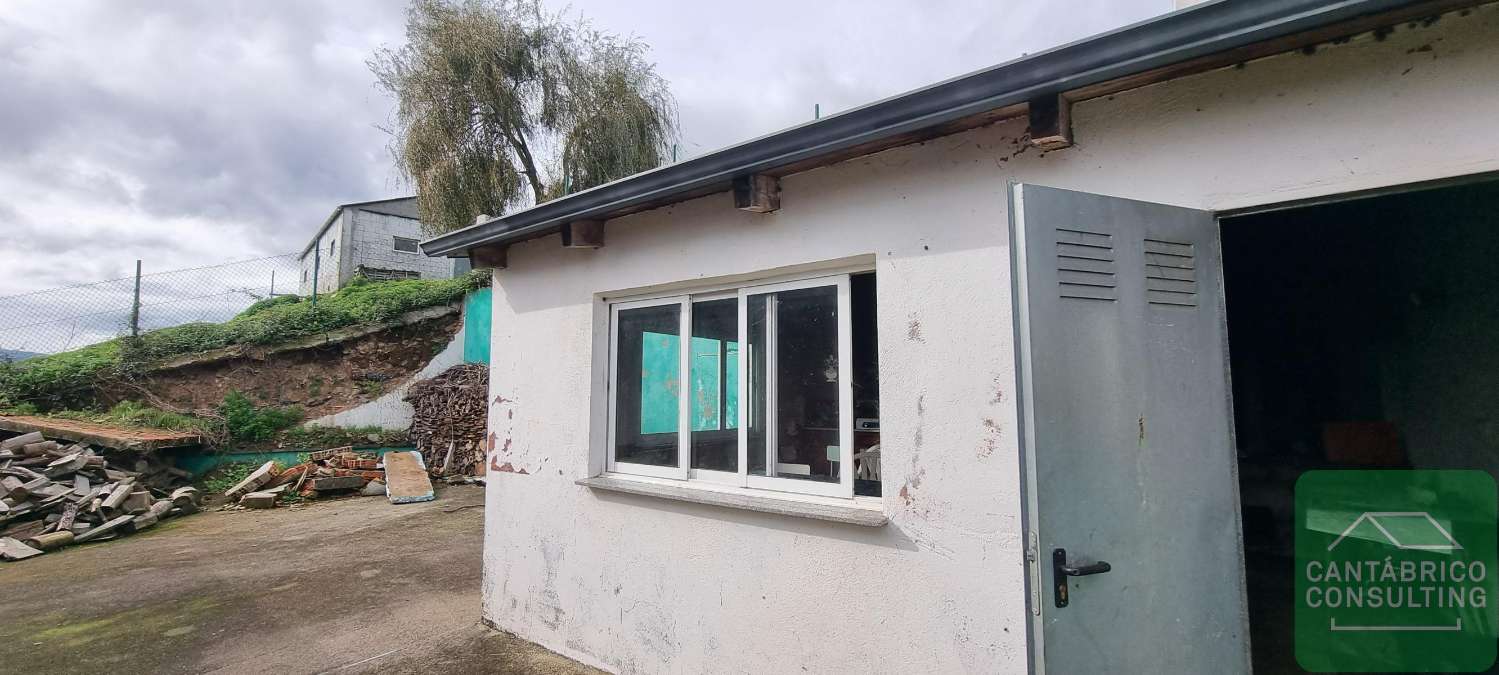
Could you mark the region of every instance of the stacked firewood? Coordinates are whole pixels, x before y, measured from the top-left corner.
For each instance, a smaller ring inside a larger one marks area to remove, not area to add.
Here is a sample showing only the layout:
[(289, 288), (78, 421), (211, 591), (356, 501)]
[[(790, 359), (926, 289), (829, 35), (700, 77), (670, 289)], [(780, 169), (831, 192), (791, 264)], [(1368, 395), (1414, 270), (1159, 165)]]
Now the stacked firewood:
[(65, 445), (34, 431), (0, 441), (0, 529), (0, 560), (19, 560), (74, 543), (105, 540), (143, 530), (170, 516), (192, 513), (198, 509), (198, 490), (185, 486), (191, 474), (164, 463), (152, 453), (112, 452), (106, 456), (85, 443)]
[(413, 384), (404, 398), (415, 409), (409, 433), (410, 439), (422, 454), (429, 471), (437, 475), (463, 474), (472, 475), (482, 467), (484, 462), (483, 444), (487, 423), (488, 368), (480, 364), (462, 364), (451, 368), (432, 378)]

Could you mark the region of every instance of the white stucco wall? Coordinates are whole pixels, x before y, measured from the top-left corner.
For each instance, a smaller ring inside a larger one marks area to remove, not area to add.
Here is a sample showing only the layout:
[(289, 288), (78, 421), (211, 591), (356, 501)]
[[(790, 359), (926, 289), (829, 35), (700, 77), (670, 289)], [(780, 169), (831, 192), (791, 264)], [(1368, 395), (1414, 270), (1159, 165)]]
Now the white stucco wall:
[[(1209, 209), (1226, 209), (1499, 169), (1496, 11), (1487, 9), (1375, 40), (1367, 37), (1311, 55), (1290, 54), (1080, 104), (1073, 110), (1077, 147), (1044, 154), (1020, 146), (1023, 124), (1013, 121), (785, 178), (781, 211), (767, 216), (737, 212), (726, 193), (610, 221), (606, 248), (564, 251), (555, 236), (512, 246), (509, 269), (495, 273), (490, 425), (497, 459), (525, 473), (491, 472), (487, 494), (483, 613), (492, 624), (574, 658), (620, 672), (1020, 672), (1027, 664), (1006, 200), (1007, 181), (1021, 181)], [(873, 261), (878, 283), (885, 528), (865, 528), (596, 491), (573, 484), (596, 469), (604, 431), (599, 354), (608, 345), (601, 294), (850, 258)]]
[(359, 265), (376, 268), (419, 272), (423, 279), (452, 278), (452, 264), (449, 259), (428, 257), (423, 254), (395, 251), (393, 237), (398, 236), (419, 240), (424, 238), (419, 220), (358, 209), (349, 209), (353, 212), (350, 242), (350, 264), (347, 275), (352, 276)]

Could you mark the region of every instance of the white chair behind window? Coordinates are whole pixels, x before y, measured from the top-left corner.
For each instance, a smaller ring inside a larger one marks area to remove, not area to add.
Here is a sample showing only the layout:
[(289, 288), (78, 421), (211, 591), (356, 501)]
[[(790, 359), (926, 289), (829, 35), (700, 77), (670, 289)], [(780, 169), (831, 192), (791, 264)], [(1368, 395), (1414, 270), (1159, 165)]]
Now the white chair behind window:
[(856, 478), (864, 480), (880, 480), (880, 445), (876, 444), (853, 455), (853, 459), (856, 464)]

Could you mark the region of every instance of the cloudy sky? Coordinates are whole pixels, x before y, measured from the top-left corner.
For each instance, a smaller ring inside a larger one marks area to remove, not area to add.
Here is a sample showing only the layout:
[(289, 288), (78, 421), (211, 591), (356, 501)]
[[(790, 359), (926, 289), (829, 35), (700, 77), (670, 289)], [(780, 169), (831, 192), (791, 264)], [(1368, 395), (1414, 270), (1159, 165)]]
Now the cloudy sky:
[[(5, 0), (0, 6), (0, 296), (128, 275), (139, 257), (150, 272), (298, 251), (337, 203), (411, 193), (392, 164), (383, 126), (393, 105), (374, 85), (365, 61), (376, 47), (403, 44), (405, 3), (399, 0), (201, 0), (194, 2)], [(1169, 11), (1172, 0), (819, 0), (762, 0), (749, 12), (743, 2), (659, 0), (577, 0), (548, 6), (588, 17), (597, 27), (644, 40), (680, 104), (683, 156), (690, 156), (807, 120), (818, 102), (826, 114)]]

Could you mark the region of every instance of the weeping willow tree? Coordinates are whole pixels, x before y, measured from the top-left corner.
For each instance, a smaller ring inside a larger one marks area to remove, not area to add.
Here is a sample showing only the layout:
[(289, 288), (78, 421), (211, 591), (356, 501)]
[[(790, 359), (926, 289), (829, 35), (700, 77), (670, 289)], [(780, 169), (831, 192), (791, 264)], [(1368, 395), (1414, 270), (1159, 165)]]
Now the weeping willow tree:
[(609, 34), (544, 11), (537, 0), (415, 0), (408, 10), (406, 47), (379, 50), (369, 63), (381, 86), (398, 100), (391, 147), (403, 171), (417, 188), (419, 209), (430, 235), (470, 226), (478, 214), (498, 214), (659, 166), (667, 157), (676, 135), (676, 107), (667, 85), (646, 59), (647, 47), (637, 40)]

